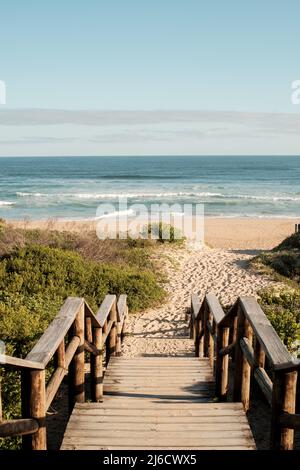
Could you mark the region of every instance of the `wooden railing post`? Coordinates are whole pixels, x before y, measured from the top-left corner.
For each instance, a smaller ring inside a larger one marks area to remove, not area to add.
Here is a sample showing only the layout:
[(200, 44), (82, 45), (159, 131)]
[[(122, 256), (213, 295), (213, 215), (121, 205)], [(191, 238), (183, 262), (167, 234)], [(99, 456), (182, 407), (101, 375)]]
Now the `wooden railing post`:
[(194, 339), (195, 341), (195, 336), (194, 321), (194, 317), (193, 304), (191, 301), (190, 318), (189, 327), (190, 335), (190, 339)]
[(220, 400), (224, 401), (227, 399), (228, 383), (228, 376), (229, 358), (229, 354), (220, 355), (220, 350), (225, 348), (229, 345), (229, 341), (230, 327), (224, 327), (217, 331), (217, 344), (216, 367), (216, 375), (215, 373), (216, 381), (216, 395)]
[(33, 418), (38, 422), (39, 426), (38, 430), (33, 434), (22, 436), (23, 449), (30, 450), (47, 450), (46, 431), (46, 393), (45, 374), (45, 370), (26, 370), (22, 372), (22, 418)]
[(88, 342), (93, 343), (92, 325), (92, 322), (91, 317), (85, 317), (85, 336)]
[(109, 316), (109, 320), (113, 322), (112, 325), (109, 335), (108, 341), (109, 351), (109, 356), (113, 356), (116, 355), (117, 334), (117, 317), (116, 302), (114, 302), (111, 309)]
[(126, 304), (125, 311), (123, 325), (122, 331), (121, 334), (121, 339), (123, 342), (124, 337), (128, 334), (127, 328), (128, 330), (128, 307)]
[[(246, 358), (243, 354), (242, 369), (242, 380), (241, 395), (241, 399), (245, 412), (249, 411), (250, 401), (250, 394), (251, 372), (251, 367)], [(244, 329), (244, 337), (246, 337), (252, 346), (253, 333), (252, 329), (248, 321), (245, 318)]]
[(118, 310), (117, 312), (116, 327), (116, 345), (115, 352), (117, 356), (119, 356), (121, 355), (122, 347), (122, 318), (119, 314)]
[(98, 349), (100, 353), (98, 355), (91, 358), (91, 373), (92, 393), (92, 397), (93, 401), (98, 402), (102, 401), (103, 397), (103, 360), (102, 337), (102, 328), (94, 328), (93, 342), (94, 346)]
[[(105, 363), (107, 367), (110, 357), (110, 350), (108, 338), (105, 343)], [(107, 333), (108, 327), (108, 320), (106, 320), (103, 326), (103, 330), (102, 330), (104, 335), (108, 334)]]
[(212, 313), (209, 311), (208, 313), (207, 320), (210, 324), (212, 329), (211, 333), (208, 329), (209, 341), (208, 340), (209, 347), (208, 352), (210, 365), (213, 370), (214, 366), (214, 340), (212, 335), (216, 327), (213, 317)]
[(209, 313), (208, 306), (206, 305), (204, 306), (203, 315), (203, 322), (204, 340), (203, 338), (204, 344), (203, 348), (204, 350), (204, 357), (209, 357), (209, 351), (210, 333), (207, 324), (207, 322), (209, 317)]
[(198, 317), (194, 320), (193, 325), (194, 323), (193, 332), (193, 336), (195, 348), (195, 357), (200, 357), (200, 321)]
[(46, 429), (46, 410), (45, 377), (45, 370), (38, 371), (31, 371), (31, 383), (30, 406), (30, 411), (31, 417), (37, 420), (39, 424), (39, 430), (31, 436), (32, 442), (32, 450), (47, 450)]
[(273, 382), (272, 405), (271, 436), (271, 449), (276, 450), (293, 450), (294, 430), (284, 428), (280, 425), (279, 418), (284, 413), (295, 413), (296, 401), (297, 371), (287, 372), (287, 373), (280, 371), (274, 373)]
[(85, 362), (84, 343), (85, 336), (84, 332), (85, 328), (85, 318), (84, 309), (85, 307), (83, 303), (74, 321), (73, 326), (70, 331), (70, 338), (76, 335), (79, 339), (79, 344), (74, 356), (71, 362), (69, 369), (69, 411), (71, 412), (75, 402), (84, 403), (85, 399), (85, 373), (84, 366)]
[(265, 368), (265, 353), (257, 337), (256, 336), (255, 345), (255, 362), (257, 367)]
[(242, 311), (240, 307), (238, 307), (237, 325), (236, 334), (235, 358), (234, 380), (233, 387), (233, 401), (241, 401), (242, 378), (243, 368), (243, 360), (244, 360), (242, 351), (240, 345), (240, 341), (244, 335), (244, 330), (245, 318)]
[(84, 403), (85, 399), (85, 373), (84, 366), (85, 362), (84, 343), (84, 329), (85, 325), (84, 316), (84, 304), (80, 310), (75, 320), (74, 325), (74, 335), (79, 337), (80, 341), (79, 345), (74, 357), (74, 367), (75, 371), (74, 378), (74, 396), (75, 402)]
[(65, 368), (65, 344), (64, 339), (60, 344), (56, 352), (55, 357), (56, 367), (60, 367)]

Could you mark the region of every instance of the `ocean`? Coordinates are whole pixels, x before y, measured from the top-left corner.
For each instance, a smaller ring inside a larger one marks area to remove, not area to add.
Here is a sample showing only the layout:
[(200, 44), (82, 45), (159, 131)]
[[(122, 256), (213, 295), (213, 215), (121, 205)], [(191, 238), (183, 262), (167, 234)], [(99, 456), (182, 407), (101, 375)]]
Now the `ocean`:
[(13, 157), (0, 157), (0, 217), (10, 219), (47, 219), (52, 218), (75, 219), (93, 219), (96, 215), (97, 206), (102, 203), (117, 204), (119, 196), (127, 197), (129, 207), (133, 204), (175, 204), (204, 203), (205, 216), (225, 217), (300, 217), (300, 157), (282, 156), (229, 157), (225, 156), (139, 157)]

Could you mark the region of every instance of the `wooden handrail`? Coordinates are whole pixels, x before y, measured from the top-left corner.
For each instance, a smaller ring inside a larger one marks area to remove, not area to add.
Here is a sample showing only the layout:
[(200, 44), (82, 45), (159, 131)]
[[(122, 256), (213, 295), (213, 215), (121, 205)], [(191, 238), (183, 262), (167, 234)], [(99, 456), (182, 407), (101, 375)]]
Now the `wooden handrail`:
[(271, 449), (289, 449), (293, 448), (294, 429), (299, 429), (299, 415), (295, 415), (296, 405), (296, 396), (297, 374), (300, 367), (300, 362), (295, 362), (254, 297), (239, 297), (229, 311), (225, 314), (215, 295), (207, 294), (201, 303), (197, 295), (192, 293), (191, 301), (190, 336), (194, 339), (196, 356), (209, 357), (211, 365), (214, 369), (216, 385), (216, 396), (221, 400), (228, 400), (229, 368), (229, 355), (231, 355), (234, 366), (233, 389), (233, 401), (242, 401), (245, 411), (250, 408), (250, 394), (251, 376), (255, 379), (272, 408), (271, 437)]
[(240, 297), (239, 302), (241, 308), (245, 316), (250, 324), (260, 343), (265, 353), (273, 366), (282, 364), (287, 362), (292, 361), (292, 357), (278, 335), (254, 297)]
[(0, 354), (0, 365), (4, 365), (7, 367), (14, 369), (23, 370), (30, 369), (43, 370), (44, 368), (44, 364), (40, 362), (14, 357), (8, 355), (2, 354)]
[(103, 327), (110, 313), (113, 306), (116, 302), (116, 296), (114, 295), (107, 295), (101, 305), (97, 312), (96, 317), (99, 322), (100, 326)]
[[(23, 435), (23, 447), (35, 450), (46, 450), (46, 413), (54, 398), (65, 376), (68, 375), (70, 396), (69, 407), (71, 412), (74, 402), (83, 402), (85, 398), (85, 351), (90, 352), (91, 392), (93, 401), (101, 401), (103, 397), (103, 377), (104, 373), (103, 360), (107, 364), (111, 355), (119, 354), (121, 350), (121, 344), (128, 311), (126, 295), (121, 295), (117, 303), (116, 295), (107, 295), (103, 301), (96, 316), (83, 298), (69, 297), (37, 343), (26, 357), (22, 359), (4, 355), (0, 355), (0, 364), (5, 368), (12, 368), (21, 371), (22, 391), (22, 419), (2, 421), (0, 413), (0, 437)], [(45, 369), (53, 357), (55, 366), (54, 370), (47, 384), (45, 378)], [(0, 391), (0, 410), (1, 408), (1, 389)]]
[(21, 436), (24, 435), (32, 434), (38, 431), (39, 427), (38, 421), (34, 419), (18, 419), (5, 421), (0, 422), (0, 433), (1, 437)]
[(208, 293), (205, 298), (206, 302), (206, 304), (214, 319), (215, 324), (217, 325), (222, 321), (225, 316), (225, 314), (223, 310), (217, 297), (213, 294)]
[(45, 368), (53, 356), (59, 345), (65, 337), (76, 317), (80, 309), (84, 303), (84, 299), (82, 298), (69, 297), (66, 301), (58, 314), (48, 327), (45, 332), (34, 347), (26, 357), (26, 359), (43, 363)]

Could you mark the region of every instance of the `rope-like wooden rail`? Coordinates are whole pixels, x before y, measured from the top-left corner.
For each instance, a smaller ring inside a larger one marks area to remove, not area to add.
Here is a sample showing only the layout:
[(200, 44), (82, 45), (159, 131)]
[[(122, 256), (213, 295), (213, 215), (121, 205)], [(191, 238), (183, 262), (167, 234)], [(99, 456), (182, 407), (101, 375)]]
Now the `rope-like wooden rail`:
[[(69, 407), (71, 412), (75, 402), (83, 403), (85, 399), (85, 354), (89, 352), (90, 358), (91, 392), (92, 400), (96, 402), (102, 401), (103, 395), (103, 379), (104, 371), (103, 362), (107, 364), (111, 355), (120, 354), (122, 339), (125, 333), (127, 312), (127, 295), (121, 295), (118, 300), (115, 295), (107, 295), (101, 305), (96, 316), (83, 298), (68, 298), (58, 314), (25, 359), (17, 358), (5, 355), (0, 355), (0, 364), (5, 368), (11, 368), (21, 371), (22, 405), (22, 418), (13, 420), (3, 420), (0, 412), (0, 437), (17, 436), (23, 436), (23, 447), (35, 450), (45, 450), (47, 446), (46, 441), (46, 414), (65, 376), (68, 375), (69, 391)], [(52, 358), (54, 358), (55, 368), (47, 384), (45, 377), (45, 370)], [(0, 411), (1, 407), (1, 389), (0, 391)]]
[(192, 294), (191, 300), (190, 337), (194, 339), (196, 356), (203, 357), (209, 357), (211, 365), (214, 369), (216, 384), (216, 396), (223, 401), (228, 399), (229, 367), (229, 355), (234, 363), (233, 390), (233, 401), (242, 401), (246, 413), (250, 406), (250, 393), (251, 377), (255, 379), (272, 408), (271, 433), (271, 448), (288, 450), (293, 448), (294, 430), (300, 428), (300, 415), (295, 414), (296, 410), (296, 400), (297, 376), (300, 364), (294, 361), (254, 297), (240, 297), (226, 315), (215, 295), (207, 294), (201, 304), (197, 294)]

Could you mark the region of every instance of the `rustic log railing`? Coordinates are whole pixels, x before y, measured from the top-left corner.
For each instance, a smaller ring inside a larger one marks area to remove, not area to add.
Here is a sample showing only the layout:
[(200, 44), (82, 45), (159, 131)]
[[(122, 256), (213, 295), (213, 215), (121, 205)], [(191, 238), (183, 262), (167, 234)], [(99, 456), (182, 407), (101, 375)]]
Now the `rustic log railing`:
[[(121, 351), (121, 343), (125, 330), (126, 319), (128, 312), (126, 295), (121, 295), (117, 302), (116, 295), (107, 295), (101, 305), (96, 316), (83, 298), (69, 297), (66, 301), (58, 314), (29, 354), (23, 359), (0, 354), (0, 365), (6, 368), (11, 368), (21, 371), (21, 390), (22, 418), (11, 420), (3, 420), (0, 413), (0, 437), (17, 436), (22, 436), (23, 448), (35, 450), (46, 450), (47, 446), (46, 437), (46, 414), (65, 376), (68, 375), (69, 400), (69, 411), (71, 412), (75, 402), (81, 403), (85, 402), (85, 359), (86, 353), (90, 353), (90, 372), (91, 396), (93, 401), (98, 402), (102, 400), (103, 394), (104, 361), (107, 364), (111, 355), (118, 355)], [(46, 368), (54, 358), (54, 371), (46, 384)], [(0, 412), (1, 406), (1, 388), (0, 390)]]
[(208, 357), (211, 365), (214, 369), (216, 385), (216, 397), (224, 401), (228, 399), (229, 383), (229, 356), (234, 363), (232, 401), (242, 401), (246, 413), (250, 406), (250, 387), (252, 376), (256, 381), (271, 406), (272, 413), (271, 424), (271, 448), (288, 450), (293, 448), (294, 430), (300, 430), (300, 415), (296, 413), (296, 400), (297, 376), (300, 364), (293, 361), (292, 357), (279, 337), (254, 297), (240, 297), (229, 311), (225, 314), (216, 296), (208, 293), (201, 304), (196, 294), (192, 294), (191, 302), (190, 337), (194, 339), (196, 357)]

